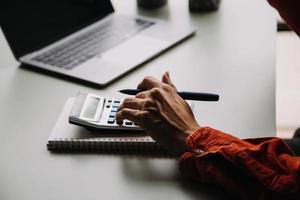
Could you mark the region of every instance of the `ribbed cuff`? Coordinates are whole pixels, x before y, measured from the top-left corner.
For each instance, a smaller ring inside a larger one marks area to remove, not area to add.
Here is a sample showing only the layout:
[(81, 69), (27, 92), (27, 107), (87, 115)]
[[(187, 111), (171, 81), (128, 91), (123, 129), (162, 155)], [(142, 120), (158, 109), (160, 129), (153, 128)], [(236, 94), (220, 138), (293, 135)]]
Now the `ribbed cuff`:
[(188, 155), (192, 154), (193, 155), (200, 155), (204, 153), (212, 144), (224, 145), (229, 143), (230, 139), (235, 138), (232, 136), (224, 133), (224, 132), (208, 127), (201, 127), (193, 132), (193, 133), (186, 138), (186, 145), (188, 150), (183, 154), (182, 155), (183, 157), (185, 153)]
[(207, 129), (211, 129), (208, 127), (202, 127), (196, 130), (190, 135), (186, 138), (186, 143), (188, 151), (188, 152), (193, 154), (194, 155), (199, 155), (203, 153), (204, 153), (204, 146), (199, 144), (197, 141), (199, 141), (199, 138), (203, 137), (203, 133), (204, 135), (207, 131)]

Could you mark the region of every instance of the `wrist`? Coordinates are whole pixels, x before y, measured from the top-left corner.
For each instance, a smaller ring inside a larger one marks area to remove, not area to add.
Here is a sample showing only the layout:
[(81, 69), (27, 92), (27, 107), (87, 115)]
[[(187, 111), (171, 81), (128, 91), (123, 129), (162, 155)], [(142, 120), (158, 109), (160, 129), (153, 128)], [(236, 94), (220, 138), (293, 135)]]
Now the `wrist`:
[(202, 128), (197, 122), (196, 124), (192, 126), (187, 130), (186, 130), (185, 134), (186, 138), (190, 135), (192, 134), (199, 129)]
[(192, 127), (194, 128), (189, 128), (189, 129), (182, 133), (177, 137), (176, 148), (173, 149), (177, 151), (173, 153), (177, 154), (175, 155), (179, 157), (183, 154), (183, 153), (188, 151), (189, 148), (188, 148), (186, 140), (188, 137), (189, 136), (202, 127), (200, 125), (196, 125), (194, 126)]

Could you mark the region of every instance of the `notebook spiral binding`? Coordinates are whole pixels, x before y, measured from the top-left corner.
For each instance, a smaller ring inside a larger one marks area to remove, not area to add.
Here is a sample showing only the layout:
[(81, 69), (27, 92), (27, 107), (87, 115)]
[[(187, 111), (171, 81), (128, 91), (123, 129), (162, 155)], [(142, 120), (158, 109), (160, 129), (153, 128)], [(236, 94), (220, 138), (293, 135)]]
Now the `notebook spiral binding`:
[(48, 141), (48, 145), (47, 146), (49, 150), (145, 150), (149, 151), (162, 150), (164, 149), (158, 144), (154, 141), (149, 139), (132, 139), (120, 138), (116, 139), (112, 138), (104, 138), (82, 139), (73, 139), (55, 138), (54, 140), (50, 141)]

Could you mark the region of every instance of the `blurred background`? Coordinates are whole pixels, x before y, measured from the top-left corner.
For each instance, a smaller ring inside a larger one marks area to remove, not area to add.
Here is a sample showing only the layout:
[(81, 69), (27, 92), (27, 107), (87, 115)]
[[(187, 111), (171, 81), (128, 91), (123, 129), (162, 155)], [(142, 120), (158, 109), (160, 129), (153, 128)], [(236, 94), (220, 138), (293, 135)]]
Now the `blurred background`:
[(288, 27), (282, 19), (278, 15), (277, 37), (276, 52), (277, 50), (276, 59), (276, 113), (277, 135), (278, 137), (287, 138), (291, 138), (294, 132), (300, 125), (300, 41), (298, 36), (292, 31)]

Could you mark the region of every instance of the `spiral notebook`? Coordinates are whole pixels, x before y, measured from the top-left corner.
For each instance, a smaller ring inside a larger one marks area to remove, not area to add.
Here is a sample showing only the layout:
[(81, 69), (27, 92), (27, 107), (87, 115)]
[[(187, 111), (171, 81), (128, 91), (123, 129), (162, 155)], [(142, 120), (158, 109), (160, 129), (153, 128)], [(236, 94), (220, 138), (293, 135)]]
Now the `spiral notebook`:
[(95, 134), (84, 128), (79, 126), (73, 125), (68, 123), (68, 117), (75, 99), (76, 98), (69, 98), (66, 103), (48, 139), (47, 148), (52, 151), (68, 150), (75, 151), (88, 150), (107, 151), (130, 150), (136, 151), (140, 150), (153, 151), (165, 151), (152, 138), (140, 132), (124, 133), (113, 132), (107, 133), (103, 132)]

